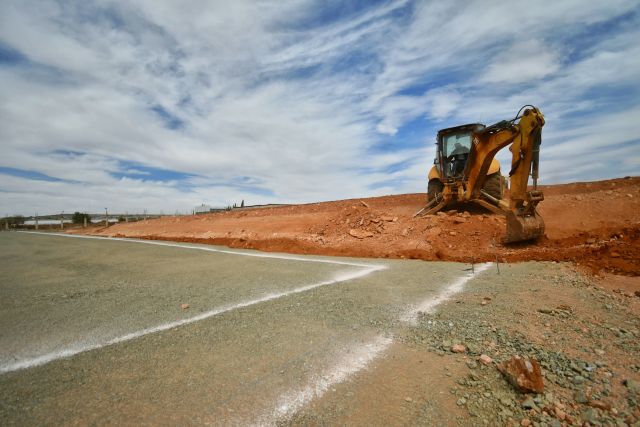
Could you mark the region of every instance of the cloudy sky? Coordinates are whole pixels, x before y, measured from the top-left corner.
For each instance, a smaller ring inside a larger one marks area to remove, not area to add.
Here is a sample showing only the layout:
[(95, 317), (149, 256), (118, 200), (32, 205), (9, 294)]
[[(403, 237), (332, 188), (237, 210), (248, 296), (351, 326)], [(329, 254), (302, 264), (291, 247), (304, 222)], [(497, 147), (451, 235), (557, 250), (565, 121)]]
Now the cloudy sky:
[[(0, 2), (0, 215), (100, 210), (185, 212), (200, 204), (306, 202), (388, 194), (426, 191), (426, 174), (433, 161), (435, 134), (439, 128), (471, 122), (491, 123), (513, 117), (522, 104), (536, 104), (546, 116), (541, 159), (541, 184), (640, 175), (640, 4), (637, 0), (471, 1), (425, 1), (193, 0), (73, 1), (4, 0)], [(508, 162), (507, 151), (498, 157)]]

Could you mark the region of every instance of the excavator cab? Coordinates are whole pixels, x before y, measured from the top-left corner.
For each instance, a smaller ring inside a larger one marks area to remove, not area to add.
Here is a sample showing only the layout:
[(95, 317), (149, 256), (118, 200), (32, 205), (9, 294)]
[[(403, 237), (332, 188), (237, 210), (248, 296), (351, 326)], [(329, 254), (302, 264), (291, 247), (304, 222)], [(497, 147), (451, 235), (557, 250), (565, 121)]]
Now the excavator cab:
[(472, 147), (473, 133), (474, 132), (484, 129), (485, 125), (477, 124), (469, 124), (441, 130), (438, 132), (437, 141), (438, 147), (436, 161), (436, 166), (440, 172), (442, 181), (454, 180), (463, 176)]

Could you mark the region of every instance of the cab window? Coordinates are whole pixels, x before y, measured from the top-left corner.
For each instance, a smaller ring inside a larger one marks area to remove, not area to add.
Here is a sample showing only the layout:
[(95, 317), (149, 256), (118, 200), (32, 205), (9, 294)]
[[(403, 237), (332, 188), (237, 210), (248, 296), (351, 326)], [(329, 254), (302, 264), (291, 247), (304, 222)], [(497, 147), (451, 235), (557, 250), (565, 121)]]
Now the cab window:
[(454, 151), (456, 147), (456, 144), (460, 144), (461, 147), (465, 149), (466, 153), (469, 153), (470, 151), (472, 141), (470, 132), (465, 133), (461, 133), (457, 134), (446, 135), (443, 142), (445, 155), (447, 157), (451, 155)]

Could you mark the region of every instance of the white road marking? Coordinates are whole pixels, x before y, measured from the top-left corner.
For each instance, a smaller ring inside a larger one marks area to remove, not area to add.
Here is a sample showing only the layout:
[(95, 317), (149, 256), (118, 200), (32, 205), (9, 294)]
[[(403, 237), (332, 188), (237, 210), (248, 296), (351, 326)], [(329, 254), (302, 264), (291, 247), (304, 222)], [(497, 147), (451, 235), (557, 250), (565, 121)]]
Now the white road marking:
[(370, 268), (375, 266), (379, 269), (383, 269), (387, 266), (341, 261), (337, 261), (326, 259), (318, 259), (306, 256), (304, 257), (279, 254), (274, 254), (255, 252), (248, 252), (214, 248), (184, 244), (163, 242), (159, 241), (135, 239), (129, 238), (104, 237), (98, 236), (78, 235), (58, 233), (23, 231), (17, 231), (20, 233), (64, 237), (110, 241), (118, 241), (132, 243), (136, 243), (198, 250), (220, 253), (251, 257), (279, 259), (306, 262), (326, 263), (331, 264), (352, 266)]
[[(393, 342), (393, 337), (381, 335), (366, 345), (357, 346), (332, 369), (325, 373), (315, 378), (305, 387), (299, 390), (290, 391), (281, 396), (273, 413), (259, 421), (257, 425), (276, 425), (277, 421), (288, 418), (314, 399), (319, 398), (334, 386), (346, 380), (355, 373), (364, 369), (374, 360), (383, 354)], [(474, 272), (458, 278), (437, 295), (423, 301), (411, 309), (401, 317), (402, 321), (417, 323), (418, 314), (422, 312), (432, 313), (437, 306), (450, 298), (454, 294), (462, 291), (467, 282), (490, 267), (493, 263), (486, 263), (476, 266)]]
[[(234, 310), (314, 289), (320, 287), (351, 280), (365, 276), (376, 271), (387, 269), (385, 265), (362, 264), (328, 260), (320, 260), (268, 254), (258, 254), (215, 249), (197, 246), (164, 243), (160, 242), (107, 238), (109, 240), (114, 240), (200, 250), (238, 255), (311, 262), (316, 262), (354, 266), (364, 268), (359, 271), (336, 275), (333, 279), (293, 289), (289, 291), (269, 294), (262, 297), (216, 308), (192, 317), (162, 324), (130, 333), (125, 335), (101, 342), (86, 343), (79, 343), (68, 348), (32, 358), (20, 360), (9, 364), (0, 365), (0, 374), (46, 364), (52, 361), (131, 340), (150, 334), (167, 330), (199, 321)], [(62, 234), (27, 232), (33, 234), (54, 235), (58, 236), (84, 238), (93, 238), (89, 236), (78, 236)], [(101, 240), (106, 238), (94, 237)]]
[(485, 263), (483, 264), (476, 265), (474, 271), (457, 279), (446, 287), (444, 290), (434, 297), (426, 299), (421, 302), (402, 316), (401, 320), (412, 324), (416, 324), (419, 313), (432, 313), (435, 308), (440, 304), (450, 299), (453, 295), (462, 291), (467, 282), (492, 266), (492, 263)]
[(340, 363), (320, 375), (315, 376), (308, 385), (298, 390), (293, 390), (281, 395), (273, 412), (259, 420), (255, 425), (273, 425), (277, 420), (289, 417), (313, 400), (319, 398), (334, 386), (346, 380), (354, 374), (364, 369), (390, 346), (393, 341), (391, 337), (380, 335), (370, 342), (356, 347), (343, 357)]

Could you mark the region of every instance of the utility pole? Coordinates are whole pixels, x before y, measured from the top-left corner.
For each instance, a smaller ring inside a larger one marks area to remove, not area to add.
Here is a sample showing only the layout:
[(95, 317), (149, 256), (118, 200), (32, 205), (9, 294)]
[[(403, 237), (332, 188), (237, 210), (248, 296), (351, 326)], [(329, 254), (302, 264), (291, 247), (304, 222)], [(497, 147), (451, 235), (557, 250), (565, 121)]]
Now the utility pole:
[(64, 211), (62, 211), (60, 221), (60, 228), (63, 229), (64, 227), (63, 219)]
[(125, 222), (128, 223), (128, 211), (126, 211), (125, 214)]
[(86, 228), (87, 226), (87, 216), (88, 216), (85, 210), (85, 214), (83, 218), (83, 228)]
[(38, 222), (38, 214), (36, 211), (35, 216), (35, 230), (38, 230), (39, 227)]
[(105, 209), (105, 227), (106, 227), (110, 226), (108, 224), (108, 212), (106, 206)]

